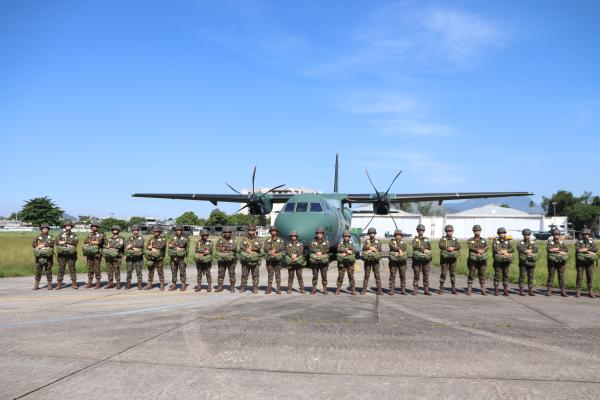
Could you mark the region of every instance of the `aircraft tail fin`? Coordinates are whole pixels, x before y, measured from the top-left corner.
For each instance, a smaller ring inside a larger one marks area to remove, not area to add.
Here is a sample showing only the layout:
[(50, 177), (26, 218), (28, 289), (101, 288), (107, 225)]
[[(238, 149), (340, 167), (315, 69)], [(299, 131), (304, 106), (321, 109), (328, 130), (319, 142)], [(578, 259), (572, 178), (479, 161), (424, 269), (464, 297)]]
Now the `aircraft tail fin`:
[(333, 193), (338, 193), (338, 186), (339, 168), (339, 160), (337, 152), (336, 155), (335, 170), (334, 183)]

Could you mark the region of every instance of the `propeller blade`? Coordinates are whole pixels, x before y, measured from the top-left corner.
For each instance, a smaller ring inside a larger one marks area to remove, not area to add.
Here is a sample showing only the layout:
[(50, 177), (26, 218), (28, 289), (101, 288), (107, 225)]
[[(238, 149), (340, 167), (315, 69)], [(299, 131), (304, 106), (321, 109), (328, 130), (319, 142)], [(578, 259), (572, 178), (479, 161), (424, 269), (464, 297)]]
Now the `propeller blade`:
[(386, 192), (385, 193), (384, 197), (388, 195), (389, 191), (394, 183), (395, 181), (403, 171), (404, 170), (400, 170), (394, 178), (388, 188)]
[(366, 168), (365, 170), (366, 174), (371, 184), (377, 195), (377, 197), (381, 197), (380, 194), (376, 188)]
[(252, 180), (252, 194), (256, 193), (255, 192), (255, 182), (256, 168), (256, 164), (253, 169)]
[(361, 233), (365, 231), (371, 223), (373, 220), (375, 216), (375, 214), (373, 214), (373, 215), (366, 226), (363, 229)]
[(242, 195), (244, 194), (241, 193), (237, 190), (231, 186), (231, 185), (226, 182), (225, 182), (228, 187), (236, 193)]
[(236, 214), (246, 208), (249, 207), (249, 203), (245, 205), (233, 213), (233, 214), (231, 215)]
[(285, 186), (285, 184), (283, 184), (272, 188), (268, 191), (260, 195), (257, 199), (257, 201), (261, 199), (264, 196), (275, 190)]
[(391, 212), (389, 214), (395, 226), (396, 230), (398, 229), (398, 226)]

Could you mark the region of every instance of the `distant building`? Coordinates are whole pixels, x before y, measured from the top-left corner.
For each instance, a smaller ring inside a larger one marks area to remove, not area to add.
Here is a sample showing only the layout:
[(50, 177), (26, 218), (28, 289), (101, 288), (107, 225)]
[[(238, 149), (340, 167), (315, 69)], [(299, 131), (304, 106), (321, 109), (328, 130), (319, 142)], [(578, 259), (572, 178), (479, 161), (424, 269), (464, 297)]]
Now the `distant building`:
[(38, 227), (35, 227), (30, 224), (25, 223), (21, 221), (11, 220), (0, 220), (0, 231), (9, 232), (29, 232), (34, 231), (38, 229)]

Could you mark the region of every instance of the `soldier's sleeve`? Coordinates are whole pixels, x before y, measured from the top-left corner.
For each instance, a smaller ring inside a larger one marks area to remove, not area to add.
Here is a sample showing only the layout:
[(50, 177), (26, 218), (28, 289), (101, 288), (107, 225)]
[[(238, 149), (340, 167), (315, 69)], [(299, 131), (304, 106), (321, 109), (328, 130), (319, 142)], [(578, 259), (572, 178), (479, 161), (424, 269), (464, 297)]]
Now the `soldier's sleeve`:
[(101, 233), (99, 237), (99, 247), (104, 247), (105, 238), (104, 234)]
[(364, 251), (368, 250), (368, 241), (365, 240), (362, 245), (362, 250)]
[(84, 244), (88, 244), (89, 242), (89, 235), (87, 235), (84, 240)]
[(474, 240), (468, 240), (467, 243), (467, 245), (469, 252), (473, 252), (475, 249), (475, 244)]
[(508, 248), (509, 253), (514, 253), (515, 248), (513, 242), (511, 241), (509, 241), (509, 250)]
[(590, 246), (589, 247), (590, 251), (594, 252), (595, 253), (599, 252), (598, 251), (597, 245), (596, 242), (592, 242)]
[(73, 242), (72, 245), (75, 245), (73, 246), (77, 247), (79, 239), (77, 235), (74, 235), (74, 239), (71, 241)]
[(425, 249), (426, 248), (428, 250), (432, 250), (431, 240), (428, 240), (426, 243)]
[(533, 241), (532, 249), (532, 253), (538, 253), (538, 247), (536, 243), (534, 242)]
[(379, 241), (377, 245), (377, 248), (378, 252), (382, 252), (382, 248), (381, 241)]
[(37, 237), (33, 239), (32, 244), (32, 248), (35, 248), (37, 245), (38, 238)]
[(446, 250), (447, 247), (446, 242), (444, 239), (440, 239), (438, 243), (438, 246), (440, 250)]
[(579, 240), (575, 242), (575, 248), (576, 252), (580, 252), (580, 250), (583, 246), (583, 242)]
[(519, 243), (517, 246), (517, 251), (520, 253), (524, 253), (525, 251), (525, 247), (524, 243), (520, 242)]

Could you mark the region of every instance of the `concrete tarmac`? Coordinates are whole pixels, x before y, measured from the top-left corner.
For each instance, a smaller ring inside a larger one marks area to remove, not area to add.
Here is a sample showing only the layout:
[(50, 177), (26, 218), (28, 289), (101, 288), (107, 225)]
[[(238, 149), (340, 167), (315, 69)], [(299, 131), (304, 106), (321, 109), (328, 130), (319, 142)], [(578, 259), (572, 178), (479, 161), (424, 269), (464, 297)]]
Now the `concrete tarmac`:
[[(551, 296), (526, 296), (490, 296), (438, 293), (439, 275), (435, 269), (430, 276), (434, 295), (352, 295), (345, 290), (338, 297), (333, 294), (338, 273), (333, 262), (328, 272), (329, 296), (294, 293), (264, 295), (267, 274), (263, 264), (261, 271), (261, 293), (194, 293), (195, 266), (188, 266), (188, 292), (88, 289), (81, 287), (87, 277), (79, 275), (80, 289), (46, 290), (32, 291), (33, 277), (0, 279), (0, 399), (169, 399), (185, 397), (199, 399), (259, 399), (270, 398), (319, 399), (390, 398), (443, 399), (600, 399), (600, 299)], [(304, 269), (305, 286), (311, 287), (311, 271)], [(382, 266), (384, 289), (388, 286), (387, 267)], [(357, 287), (362, 287), (363, 270), (356, 273)], [(458, 287), (466, 287), (465, 277), (458, 277)], [(282, 271), (283, 285), (287, 285), (287, 271)], [(412, 273), (408, 272), (409, 286), (412, 290)], [(214, 285), (217, 267), (212, 267)]]

